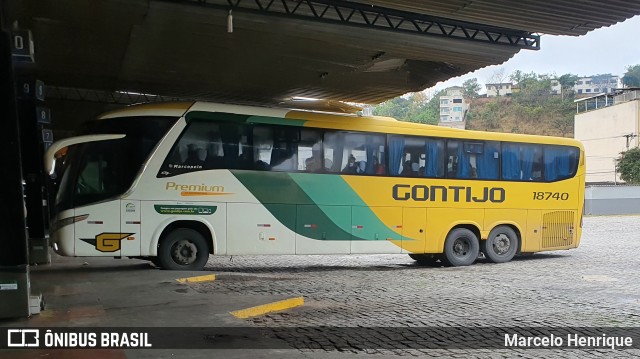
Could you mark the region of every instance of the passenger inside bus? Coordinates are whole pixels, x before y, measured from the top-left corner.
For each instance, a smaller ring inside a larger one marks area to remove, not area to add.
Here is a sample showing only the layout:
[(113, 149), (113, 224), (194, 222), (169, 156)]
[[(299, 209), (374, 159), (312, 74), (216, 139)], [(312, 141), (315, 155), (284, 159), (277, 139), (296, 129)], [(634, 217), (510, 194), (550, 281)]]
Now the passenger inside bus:
[(357, 173), (356, 160), (354, 156), (352, 155), (350, 155), (348, 159), (348, 161), (347, 165), (343, 168), (342, 173), (345, 174), (355, 174)]
[(305, 170), (309, 172), (316, 172), (321, 170), (322, 169), (322, 165), (321, 158), (318, 154), (314, 153), (313, 155), (305, 160)]
[(359, 174), (365, 174), (366, 172), (366, 161), (361, 161), (357, 162), (357, 171), (355, 171)]
[(207, 151), (201, 148), (194, 144), (189, 144), (187, 147), (187, 157), (184, 163), (185, 165), (194, 166), (200, 166), (204, 167), (205, 163), (205, 159), (207, 155)]
[(309, 172), (318, 172), (322, 170), (322, 154), (321, 147), (320, 143), (313, 144), (311, 157), (307, 158), (305, 161), (305, 170)]
[(374, 173), (378, 175), (386, 174), (385, 173), (384, 166), (380, 164), (377, 157), (375, 156), (373, 157), (374, 169)]
[(411, 176), (418, 176), (419, 171), (419, 167), (420, 167), (418, 163), (417, 162), (413, 162), (411, 165)]

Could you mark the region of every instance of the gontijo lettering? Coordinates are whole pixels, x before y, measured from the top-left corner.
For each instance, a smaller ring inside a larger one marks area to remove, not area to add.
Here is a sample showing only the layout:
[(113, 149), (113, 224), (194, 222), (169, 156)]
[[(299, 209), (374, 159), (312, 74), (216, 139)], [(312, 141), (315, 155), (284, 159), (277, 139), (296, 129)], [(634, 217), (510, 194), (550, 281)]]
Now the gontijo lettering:
[(459, 186), (431, 186), (421, 185), (395, 184), (392, 190), (392, 197), (396, 200), (405, 201), (409, 200), (418, 201), (445, 202), (449, 201), (458, 202), (486, 202), (501, 203), (505, 201), (506, 193), (504, 188), (496, 187), (491, 188), (485, 187), (479, 190), (475, 190), (471, 187)]

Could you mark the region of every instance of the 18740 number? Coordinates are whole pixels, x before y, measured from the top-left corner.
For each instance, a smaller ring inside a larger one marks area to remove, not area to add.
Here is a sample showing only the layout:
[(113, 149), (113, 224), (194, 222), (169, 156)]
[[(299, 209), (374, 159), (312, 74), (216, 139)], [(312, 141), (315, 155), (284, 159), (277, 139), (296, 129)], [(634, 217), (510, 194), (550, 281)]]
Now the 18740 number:
[(553, 192), (533, 192), (533, 199), (536, 200), (561, 200), (565, 201), (569, 199), (569, 194), (567, 193)]

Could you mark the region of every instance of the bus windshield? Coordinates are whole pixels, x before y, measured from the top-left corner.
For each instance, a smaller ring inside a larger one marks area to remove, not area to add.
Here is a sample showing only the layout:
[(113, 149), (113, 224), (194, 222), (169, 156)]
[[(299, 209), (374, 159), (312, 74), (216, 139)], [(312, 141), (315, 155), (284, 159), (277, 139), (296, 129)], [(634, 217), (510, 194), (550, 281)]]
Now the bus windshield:
[(152, 150), (173, 124), (177, 121), (177, 117), (123, 117), (92, 121), (86, 124), (81, 131), (80, 135), (95, 134), (122, 134), (126, 136), (120, 139), (83, 143), (71, 146), (67, 152), (61, 171), (58, 175), (60, 179), (58, 191), (56, 198), (56, 212), (71, 208), (106, 200), (125, 193), (131, 186), (135, 178)]

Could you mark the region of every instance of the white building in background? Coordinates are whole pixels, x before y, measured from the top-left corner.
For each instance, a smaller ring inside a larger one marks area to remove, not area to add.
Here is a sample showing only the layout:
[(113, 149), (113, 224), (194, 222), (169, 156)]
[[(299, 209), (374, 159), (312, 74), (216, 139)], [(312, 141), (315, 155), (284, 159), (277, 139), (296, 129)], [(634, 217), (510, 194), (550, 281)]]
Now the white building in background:
[[(573, 88), (574, 93), (579, 97), (591, 96), (594, 95), (612, 93), (616, 89), (622, 88), (621, 77), (612, 75), (610, 76), (599, 76), (579, 77)], [(562, 90), (560, 82), (556, 79), (552, 79), (551, 82), (551, 92), (554, 94), (561, 94)]]
[(612, 76), (600, 76), (580, 77), (575, 84), (574, 89), (576, 95), (590, 95), (604, 93), (612, 93), (614, 89), (622, 88), (622, 84), (619, 76), (610, 75)]
[(484, 86), (486, 86), (487, 92), (487, 97), (491, 97), (504, 96), (512, 94), (513, 90), (512, 88), (514, 84), (510, 83), (496, 83), (494, 84), (488, 83)]
[(551, 82), (551, 93), (554, 94), (561, 94), (562, 90), (562, 87), (560, 83), (557, 79), (552, 79)]
[(468, 105), (465, 101), (463, 96), (464, 90), (462, 87), (452, 87), (447, 89), (447, 95), (443, 96), (440, 96), (440, 115), (438, 125), (447, 127), (463, 129), (465, 128), (465, 116), (468, 109)]
[(622, 181), (616, 170), (616, 160), (623, 151), (640, 145), (640, 90), (624, 90), (614, 96), (604, 93), (588, 98), (576, 100), (575, 133), (575, 138), (579, 140), (584, 144), (587, 170), (586, 183), (618, 183)]

